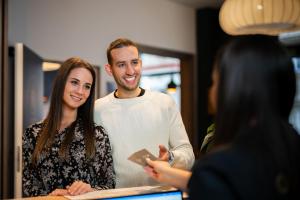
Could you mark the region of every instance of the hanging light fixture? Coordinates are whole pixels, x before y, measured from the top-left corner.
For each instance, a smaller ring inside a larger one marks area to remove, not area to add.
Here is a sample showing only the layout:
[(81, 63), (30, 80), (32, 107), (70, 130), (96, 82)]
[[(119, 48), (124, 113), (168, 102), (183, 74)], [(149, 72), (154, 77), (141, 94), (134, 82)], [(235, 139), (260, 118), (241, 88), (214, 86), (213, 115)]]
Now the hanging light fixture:
[(300, 30), (300, 0), (225, 0), (220, 10), (219, 17), (220, 24), (223, 30), (227, 33), (231, 35), (254, 34), (258, 34), (277, 35), (280, 33), (293, 31)]
[(177, 86), (174, 81), (173, 79), (173, 75), (172, 74), (171, 79), (168, 85), (167, 92), (170, 93), (175, 93), (176, 91)]

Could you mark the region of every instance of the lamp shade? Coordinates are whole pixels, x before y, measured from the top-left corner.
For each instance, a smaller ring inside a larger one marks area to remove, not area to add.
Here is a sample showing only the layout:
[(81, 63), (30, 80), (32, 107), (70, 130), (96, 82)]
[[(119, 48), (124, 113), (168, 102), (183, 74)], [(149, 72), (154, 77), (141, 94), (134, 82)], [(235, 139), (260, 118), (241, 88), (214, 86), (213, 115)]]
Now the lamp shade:
[(300, 30), (300, 0), (225, 0), (220, 10), (219, 17), (219, 21), (222, 29), (227, 33), (231, 35), (253, 34), (257, 34), (278, 35), (279, 33)]
[(176, 91), (177, 86), (173, 80), (173, 78), (172, 76), (170, 83), (168, 85), (167, 92), (170, 93), (175, 93)]

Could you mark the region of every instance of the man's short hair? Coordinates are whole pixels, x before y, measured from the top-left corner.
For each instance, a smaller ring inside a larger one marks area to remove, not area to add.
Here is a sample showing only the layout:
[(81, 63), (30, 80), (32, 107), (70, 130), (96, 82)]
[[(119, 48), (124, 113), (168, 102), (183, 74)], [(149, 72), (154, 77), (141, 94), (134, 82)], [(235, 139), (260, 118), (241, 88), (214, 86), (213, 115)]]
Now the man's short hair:
[(111, 52), (114, 48), (115, 49), (124, 47), (133, 46), (137, 48), (139, 54), (139, 50), (137, 44), (130, 40), (126, 38), (119, 38), (114, 41), (110, 43), (109, 47), (107, 49), (107, 58), (108, 62), (111, 66), (112, 63), (112, 59)]

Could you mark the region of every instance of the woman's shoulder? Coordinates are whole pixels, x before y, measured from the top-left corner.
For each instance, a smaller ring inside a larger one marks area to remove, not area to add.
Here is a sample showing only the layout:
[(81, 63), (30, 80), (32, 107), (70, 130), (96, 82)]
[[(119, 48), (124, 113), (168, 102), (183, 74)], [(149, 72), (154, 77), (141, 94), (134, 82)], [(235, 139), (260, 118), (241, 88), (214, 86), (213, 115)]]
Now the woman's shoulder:
[(25, 132), (23, 137), (25, 138), (23, 139), (30, 138), (37, 138), (37, 137), (41, 131), (43, 127), (44, 124), (43, 121), (39, 121), (41, 122), (37, 122), (33, 124), (32, 124), (25, 129)]
[(104, 127), (95, 123), (94, 124), (94, 131), (96, 135), (96, 137), (99, 136), (104, 137), (102, 136), (107, 136), (107, 133)]
[(248, 176), (250, 172), (256, 173), (255, 172), (256, 170), (257, 160), (253, 154), (252, 156), (252, 154), (242, 150), (243, 149), (237, 149), (233, 148), (231, 149), (218, 151), (209, 153), (201, 159), (195, 164), (194, 169), (195, 172), (205, 170), (214, 171), (214, 172), (219, 174), (223, 174), (224, 177), (229, 177), (230, 179), (234, 178), (239, 177), (238, 173), (239, 174), (243, 177), (244, 177), (246, 171), (248, 171)]
[(40, 121), (36, 122), (28, 126), (27, 129), (41, 128), (43, 125), (44, 124), (43, 121)]
[[(238, 152), (233, 151), (230, 149), (227, 150), (213, 151), (205, 155), (199, 160), (197, 162), (194, 167), (199, 168), (211, 166), (213, 167), (216, 166), (216, 167), (219, 166), (219, 163), (225, 163), (225, 166), (224, 164), (219, 167), (226, 167), (226, 164), (229, 164), (229, 161), (233, 160), (233, 161), (237, 159), (239, 156), (238, 157)], [(231, 161), (230, 163), (232, 163)]]
[(210, 153), (202, 159), (197, 162), (194, 167), (193, 172), (194, 180), (201, 180), (205, 177), (213, 177), (214, 183), (221, 183), (227, 188), (237, 194), (243, 197), (251, 196), (256, 197), (255, 193), (263, 193), (267, 196), (272, 189), (269, 187), (264, 187), (264, 185), (268, 185), (270, 183), (269, 174), (263, 167), (259, 167), (264, 163), (257, 163), (257, 161), (253, 155), (247, 153), (249, 152), (240, 151), (240, 149), (235, 150), (233, 149), (218, 152)]
[(28, 131), (35, 132), (39, 132), (42, 128), (44, 124), (43, 121), (39, 121), (39, 122), (34, 123), (27, 127), (25, 131), (27, 132)]

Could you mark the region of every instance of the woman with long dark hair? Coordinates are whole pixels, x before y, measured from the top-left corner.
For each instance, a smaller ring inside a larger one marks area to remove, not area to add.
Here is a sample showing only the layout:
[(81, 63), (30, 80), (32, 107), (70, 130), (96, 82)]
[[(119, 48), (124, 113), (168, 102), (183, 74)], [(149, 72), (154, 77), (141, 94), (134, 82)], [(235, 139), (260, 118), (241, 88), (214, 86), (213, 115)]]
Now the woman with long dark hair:
[(300, 198), (300, 172), (300, 137), (287, 121), (294, 101), (296, 83), (292, 61), (280, 44), (273, 38), (266, 36), (254, 35), (236, 37), (220, 51), (216, 60), (214, 71), (214, 84), (218, 82), (216, 127), (213, 150), (197, 162), (194, 167), (192, 173), (185, 171), (170, 168), (165, 162), (147, 160), (150, 166), (146, 169), (149, 175), (159, 181), (171, 184), (188, 191), (190, 199), (283, 199)]
[(95, 88), (95, 72), (91, 64), (77, 57), (72, 57), (64, 62), (60, 68), (54, 82), (50, 105), (49, 113), (43, 121), (34, 124), (26, 129), (23, 139), (23, 159), (24, 163), (23, 174), (23, 196), (54, 195), (76, 195), (92, 191), (95, 189), (102, 189), (113, 188), (115, 185), (115, 177), (110, 145), (108, 137), (103, 127), (94, 125), (93, 115)]

